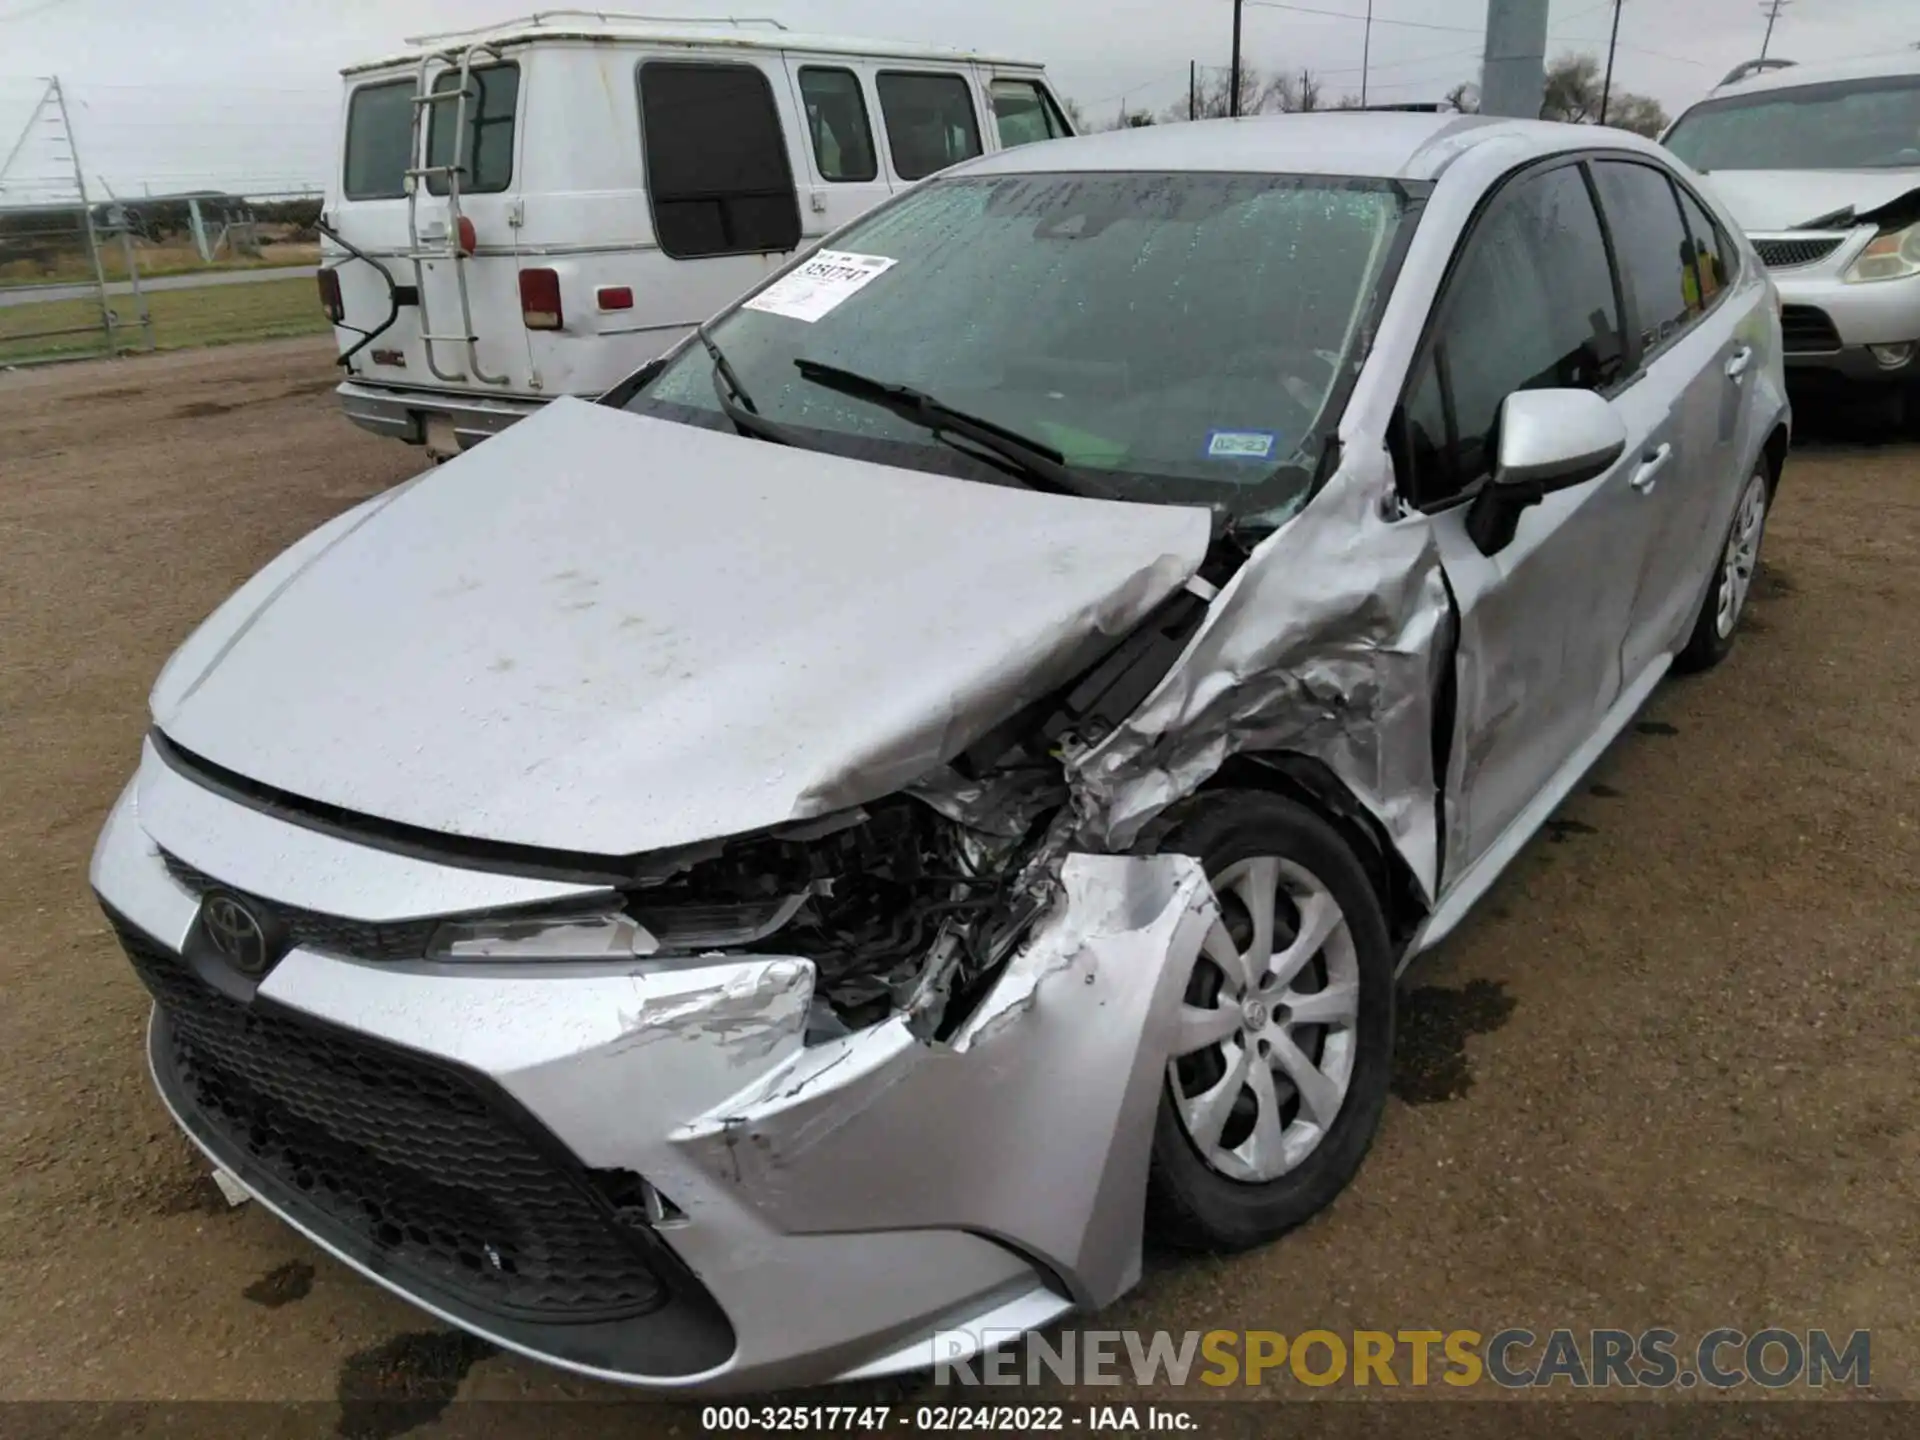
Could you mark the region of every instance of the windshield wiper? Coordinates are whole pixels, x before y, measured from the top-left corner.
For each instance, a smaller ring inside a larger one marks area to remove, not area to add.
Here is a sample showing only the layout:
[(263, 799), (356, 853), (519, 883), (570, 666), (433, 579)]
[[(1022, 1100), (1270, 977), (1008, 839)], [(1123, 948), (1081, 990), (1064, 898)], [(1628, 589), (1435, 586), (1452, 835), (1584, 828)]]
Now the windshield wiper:
[(935, 438), (951, 445), (956, 438), (970, 442), (970, 446), (955, 446), (981, 459), (971, 445), (987, 451), (1032, 489), (1055, 494), (1100, 498), (1077, 479), (1059, 451), (987, 419), (955, 409), (912, 387), (877, 380), (830, 364), (799, 357), (794, 363), (805, 380), (856, 399), (867, 401), (929, 431)]
[(761, 417), (757, 407), (722, 350), (702, 325), (696, 329), (696, 335), (712, 359), (713, 385), (722, 410), (739, 434), (783, 445), (792, 445), (796, 443), (782, 426)]

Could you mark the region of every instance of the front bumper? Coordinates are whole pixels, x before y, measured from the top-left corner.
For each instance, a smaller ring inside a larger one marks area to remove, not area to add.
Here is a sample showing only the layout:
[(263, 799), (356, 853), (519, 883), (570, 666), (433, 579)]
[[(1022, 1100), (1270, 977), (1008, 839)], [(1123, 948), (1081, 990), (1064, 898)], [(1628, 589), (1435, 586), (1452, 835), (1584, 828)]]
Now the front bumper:
[(1850, 284), (1839, 278), (1871, 237), (1870, 228), (1816, 264), (1771, 271), (1782, 301), (1784, 357), (1789, 370), (1803, 377), (1818, 374), (1855, 382), (1896, 382), (1920, 378), (1920, 345), (1915, 356), (1899, 366), (1884, 366), (1869, 352), (1868, 346), (1896, 346), (1920, 342), (1920, 278)]
[[(361, 1273), (444, 1319), (505, 1347), (598, 1378), (674, 1391), (720, 1393), (909, 1371), (965, 1349), (954, 1333), (1005, 1333), (1110, 1302), (1137, 1281), (1148, 1148), (1180, 994), (1215, 905), (1196, 864), (1185, 857), (1068, 857), (1063, 900), (951, 1039), (922, 1042), (896, 1019), (821, 1046), (803, 1044), (814, 971), (795, 956), (713, 957), (674, 971), (634, 964), (474, 965), (363, 961), (296, 947), (255, 985), (230, 973), (198, 942), (200, 899), (180, 874), (201, 871), (242, 894), (377, 926), (549, 900), (584, 888), (450, 867), (298, 827), (199, 788), (149, 750), (96, 846), (91, 878), (158, 1003), (148, 1043), (157, 1086), (181, 1128), (271, 1211)], [(668, 1206), (621, 1210), (609, 1178), (648, 1185)]]
[(423, 445), (430, 441), (429, 429), (444, 423), (463, 451), (539, 410), (545, 401), (474, 396), (452, 393), (376, 386), (350, 380), (336, 387), (344, 412), (355, 424), (377, 435)]

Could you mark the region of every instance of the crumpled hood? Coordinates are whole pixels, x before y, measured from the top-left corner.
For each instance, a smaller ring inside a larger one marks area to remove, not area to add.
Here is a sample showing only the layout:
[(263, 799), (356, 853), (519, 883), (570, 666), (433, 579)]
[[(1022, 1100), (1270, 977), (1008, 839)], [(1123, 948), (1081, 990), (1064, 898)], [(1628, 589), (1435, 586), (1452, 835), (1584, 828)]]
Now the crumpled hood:
[(1769, 233), (1804, 227), (1810, 222), (1852, 205), (1862, 217), (1920, 187), (1920, 167), (1913, 168), (1830, 171), (1712, 171), (1703, 177), (1747, 233)]
[(638, 854), (811, 817), (895, 791), (1081, 669), (1198, 570), (1211, 525), (1202, 509), (1097, 502), (941, 477), (792, 449), (563, 400), (292, 550), (214, 615), (155, 688), (155, 722), (178, 746), (258, 782), (362, 814), (467, 837), (606, 855)]

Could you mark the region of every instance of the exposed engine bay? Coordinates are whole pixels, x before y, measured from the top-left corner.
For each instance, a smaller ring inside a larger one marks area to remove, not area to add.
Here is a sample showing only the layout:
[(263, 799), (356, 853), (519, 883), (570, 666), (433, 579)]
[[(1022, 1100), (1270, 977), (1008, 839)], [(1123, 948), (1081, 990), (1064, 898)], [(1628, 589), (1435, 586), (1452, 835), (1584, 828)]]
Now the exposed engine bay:
[(998, 726), (961, 755), (899, 796), (724, 845), (632, 892), (627, 911), (666, 952), (774, 950), (811, 959), (817, 970), (814, 1039), (826, 1039), (905, 1010), (926, 1035), (949, 1032), (1056, 894), (1058, 861), (1068, 848), (1070, 792), (1061, 762), (1101, 740), (1163, 678), (1206, 615), (1206, 583), (1181, 591), (1067, 687)]

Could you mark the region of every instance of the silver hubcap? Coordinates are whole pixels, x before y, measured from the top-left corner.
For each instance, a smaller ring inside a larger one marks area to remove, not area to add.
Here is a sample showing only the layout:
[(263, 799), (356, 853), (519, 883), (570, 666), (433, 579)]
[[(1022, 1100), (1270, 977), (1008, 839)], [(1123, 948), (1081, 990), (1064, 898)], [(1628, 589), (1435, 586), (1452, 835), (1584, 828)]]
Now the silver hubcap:
[(1767, 511), (1767, 487), (1764, 475), (1757, 474), (1751, 477), (1739, 505), (1729, 536), (1723, 560), (1723, 573), (1716, 619), (1717, 634), (1724, 640), (1731, 635), (1742, 612), (1757, 565)]
[(1355, 1059), (1360, 974), (1352, 934), (1338, 903), (1324, 884), (1300, 865), (1271, 855), (1237, 862), (1211, 880), (1223, 910), (1207, 936), (1180, 1014), (1169, 1081), (1177, 1112), (1191, 1141), (1211, 1169), (1234, 1180), (1252, 1183), (1272, 1181), (1297, 1167), (1325, 1139), (1350, 1089)]

